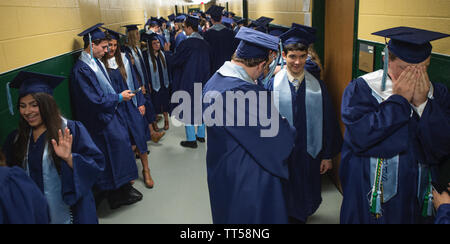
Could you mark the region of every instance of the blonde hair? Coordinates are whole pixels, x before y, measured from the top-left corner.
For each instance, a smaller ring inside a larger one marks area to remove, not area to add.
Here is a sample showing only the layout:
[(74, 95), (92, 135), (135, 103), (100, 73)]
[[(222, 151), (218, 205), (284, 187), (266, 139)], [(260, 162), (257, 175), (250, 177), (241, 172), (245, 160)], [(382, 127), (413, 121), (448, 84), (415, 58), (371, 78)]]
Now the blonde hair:
[(139, 37), (139, 31), (137, 30), (130, 30), (132, 31), (128, 31), (127, 34), (128, 39), (127, 41), (127, 45), (133, 48), (135, 48), (137, 49), (141, 47), (141, 45)]

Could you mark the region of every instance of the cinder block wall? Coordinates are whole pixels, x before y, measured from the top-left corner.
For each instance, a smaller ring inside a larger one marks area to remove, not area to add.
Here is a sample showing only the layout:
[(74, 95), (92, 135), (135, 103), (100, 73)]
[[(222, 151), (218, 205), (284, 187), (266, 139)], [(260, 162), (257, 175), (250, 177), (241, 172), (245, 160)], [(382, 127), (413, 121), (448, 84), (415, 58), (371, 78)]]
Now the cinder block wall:
[(82, 48), (82, 39), (76, 35), (96, 23), (103, 22), (106, 27), (122, 32), (126, 31), (119, 26), (132, 23), (145, 24), (145, 16), (162, 16), (166, 18), (169, 14), (174, 12), (174, 6), (179, 1), (171, 0), (71, 0), (0, 0), (0, 51), (0, 73), (2, 73), (77, 50)]
[[(371, 33), (388, 28), (400, 26), (406, 26), (424, 29), (446, 33), (450, 33), (450, 0), (364, 0), (360, 0), (359, 7), (359, 17), (358, 38), (360, 39), (384, 43), (384, 38), (371, 35)], [(450, 55), (450, 37), (432, 42), (433, 48), (433, 52), (448, 55)]]

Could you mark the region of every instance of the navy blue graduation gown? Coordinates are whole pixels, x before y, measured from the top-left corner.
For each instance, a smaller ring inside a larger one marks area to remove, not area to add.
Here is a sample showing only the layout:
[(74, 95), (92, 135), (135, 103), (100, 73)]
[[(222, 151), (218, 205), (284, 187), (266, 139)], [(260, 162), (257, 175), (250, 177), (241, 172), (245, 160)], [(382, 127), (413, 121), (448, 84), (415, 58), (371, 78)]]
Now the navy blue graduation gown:
[[(62, 191), (63, 201), (72, 208), (73, 224), (95, 224), (99, 222), (96, 213), (95, 201), (91, 190), (96, 182), (98, 177), (103, 170), (105, 165), (104, 156), (92, 140), (90, 135), (82, 123), (75, 121), (67, 120), (67, 126), (73, 136), (72, 150), (73, 164), (73, 169), (68, 166), (62, 159), (61, 162), (61, 170), (60, 174), (62, 186)], [(43, 133), (35, 143), (33, 139), (30, 140), (28, 162), (28, 168), (30, 172), (30, 176), (43, 194), (44, 186), (42, 164), (42, 160), (46, 139), (46, 133)], [(15, 131), (9, 135), (5, 144), (5, 148), (8, 148), (7, 155), (7, 164), (11, 166), (17, 163), (8, 160), (13, 159), (12, 154), (14, 150), (12, 146), (18, 131)]]
[(0, 167), (0, 224), (49, 224), (49, 219), (48, 206), (45, 197), (36, 185), (26, 174), (23, 169), (16, 167), (8, 168), (10, 167)]
[[(132, 100), (128, 101), (124, 101), (118, 105), (118, 110), (121, 116), (127, 125), (127, 129), (129, 133), (132, 145), (136, 145), (140, 152), (144, 153), (148, 152), (148, 148), (147, 143), (150, 139), (150, 134), (149, 130), (148, 123), (145, 119), (141, 114), (138, 107), (145, 105), (145, 99), (141, 92), (136, 95), (137, 103), (137, 107), (134, 105)], [(117, 93), (121, 93), (125, 90), (131, 90), (124, 81), (119, 69), (108, 69), (108, 72), (113, 83), (113, 87)], [(135, 88), (139, 87), (137, 82), (135, 78), (133, 78)], [(135, 77), (134, 73), (132, 77)]]
[[(170, 111), (169, 107), (170, 101), (170, 80), (169, 83), (169, 87), (167, 88), (165, 87), (163, 73), (163, 68), (159, 54), (156, 58), (158, 68), (160, 83), (160, 89), (157, 93), (156, 91), (152, 89), (151, 94), (153, 106), (154, 106), (156, 114), (159, 114)], [(146, 69), (149, 70), (151, 69), (154, 72), (153, 66), (150, 67), (149, 61), (148, 58), (148, 52), (145, 52), (144, 55)], [(166, 65), (167, 63), (167, 59), (166, 61)]]
[[(279, 132), (275, 137), (265, 138), (260, 137), (261, 129), (268, 129), (259, 124), (254, 127), (245, 126), (215, 126), (207, 127), (208, 138), (207, 143), (207, 174), (213, 220), (214, 224), (280, 224), (288, 222), (288, 218), (284, 194), (282, 187), (282, 180), (288, 180), (288, 169), (286, 160), (291, 152), (294, 145), (294, 139), (295, 131), (286, 120), (276, 114), (279, 118)], [(257, 95), (263, 88), (237, 78), (225, 77), (217, 72), (208, 82), (204, 89), (204, 97), (210, 91), (218, 91), (224, 99), (223, 104), (226, 112), (226, 91), (255, 91)], [(245, 112), (247, 123), (250, 114), (247, 106)], [(204, 110), (212, 105), (204, 103)], [(271, 111), (269, 106), (267, 113), (271, 118)], [(267, 102), (270, 106), (270, 98), (269, 94)], [(226, 121), (226, 113), (224, 112), (224, 121)], [(236, 116), (234, 120), (236, 125)]]
[[(146, 120), (149, 124), (155, 122), (156, 120), (156, 114), (155, 109), (153, 105), (150, 91), (150, 87), (149, 82), (150, 82), (149, 71), (146, 67), (145, 64), (144, 59), (145, 52), (143, 52), (143, 56), (142, 57), (138, 54), (140, 62), (144, 66), (142, 67), (143, 71), (143, 76), (145, 77), (141, 77), (141, 75), (138, 70), (136, 62), (133, 66), (134, 73), (136, 74), (136, 78), (140, 81), (140, 86), (144, 86), (146, 90), (146, 94), (144, 94), (146, 111), (145, 116), (144, 116)], [(125, 46), (122, 50), (127, 54), (127, 55), (132, 56), (132, 55), (130, 47)]]
[(225, 28), (219, 31), (218, 31), (211, 28), (206, 31), (203, 35), (205, 39), (209, 44), (211, 48), (211, 61), (212, 65), (211, 69), (213, 75), (226, 61), (230, 61), (232, 56), (234, 53), (237, 47), (235, 39), (235, 35), (231, 29)]
[(70, 82), (74, 113), (77, 119), (85, 125), (95, 143), (105, 156), (105, 169), (100, 175), (96, 186), (101, 191), (114, 190), (129, 182), (138, 178), (137, 168), (134, 154), (131, 148), (131, 144), (126, 122), (121, 117), (117, 109), (119, 103), (118, 98), (118, 94), (105, 94), (100, 87), (95, 74), (88, 65), (83, 62), (78, 60), (74, 66)]
[(183, 33), (178, 34), (175, 39), (174, 44), (174, 49), (171, 51), (176, 51), (178, 47), (181, 43), (182, 42), (187, 39), (186, 35), (182, 32)]
[[(191, 37), (182, 42), (175, 53), (166, 52), (165, 54), (168, 64), (171, 66), (173, 74), (172, 92), (183, 91), (189, 93), (191, 100), (191, 118), (189, 121), (186, 117), (180, 118), (183, 123), (193, 125), (200, 121), (195, 121), (195, 117), (202, 117), (200, 116), (195, 116), (195, 112), (198, 108), (194, 108), (194, 84), (196, 83), (204, 85), (210, 77), (210, 45), (204, 40)], [(171, 103), (171, 111), (181, 103), (180, 101), (176, 103)], [(197, 95), (201, 96), (201, 92)], [(201, 105), (199, 109), (201, 113)]]
[[(450, 124), (449, 120), (450, 106), (450, 98), (446, 87), (440, 84), (434, 84), (434, 99), (429, 99), (421, 118), (414, 112), (406, 99), (398, 95), (393, 95), (380, 104), (372, 94), (372, 91), (364, 79), (360, 77), (349, 84), (344, 93), (342, 105), (342, 119), (346, 127), (340, 169), (340, 177), (343, 189), (343, 200), (340, 218), (341, 223), (388, 223), (418, 223), (421, 219), (422, 204), (418, 199), (418, 163), (430, 165), (433, 169), (450, 151)], [(398, 183), (397, 194), (387, 202), (380, 205), (383, 215), (377, 220), (369, 211), (369, 194), (373, 184), (370, 180), (370, 158), (391, 158), (397, 155), (399, 156)]]
[(450, 204), (442, 204), (439, 208), (436, 215), (435, 224), (450, 224)]
[[(321, 80), (318, 80), (320, 84), (322, 92), (323, 116), (323, 146), (321, 151), (316, 158), (312, 158), (307, 151), (306, 105), (305, 107), (306, 83), (305, 78), (296, 92), (293, 85), (289, 83), (291, 89), (293, 114), (293, 122), (296, 129), (295, 147), (290, 156), (288, 161), (289, 169), (289, 180), (284, 185), (286, 193), (289, 216), (297, 219), (306, 222), (307, 218), (316, 212), (322, 202), (321, 191), (321, 184), (320, 165), (322, 160), (327, 159), (332, 159), (339, 154), (342, 146), (342, 137), (339, 125), (333, 105), (325, 85)], [(268, 90), (273, 90), (273, 83), (274, 79), (271, 79), (267, 85)]]

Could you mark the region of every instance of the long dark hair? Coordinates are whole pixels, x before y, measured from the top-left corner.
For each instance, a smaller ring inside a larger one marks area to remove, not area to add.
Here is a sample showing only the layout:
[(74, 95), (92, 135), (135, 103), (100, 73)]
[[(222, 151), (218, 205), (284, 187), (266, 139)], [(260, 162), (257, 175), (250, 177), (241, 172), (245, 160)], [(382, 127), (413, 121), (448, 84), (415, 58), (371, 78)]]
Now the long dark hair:
[[(153, 42), (154, 41), (149, 41), (148, 46), (149, 52), (152, 59), (153, 65), (153, 69), (156, 73), (157, 68), (157, 64), (156, 60), (155, 51), (151, 42)], [(166, 69), (167, 67), (166, 62), (163, 55), (162, 54), (161, 47), (159, 51), (158, 49), (158, 53), (162, 64)], [(161, 43), (160, 44), (161, 46)]]
[[(49, 143), (51, 139), (55, 139), (59, 144), (58, 137), (58, 130), (66, 128), (61, 128), (62, 124), (61, 114), (56, 102), (52, 96), (46, 93), (35, 93), (31, 94), (38, 104), (39, 108), (40, 115), (47, 130), (47, 135), (45, 143)], [(24, 166), (23, 163), (28, 147), (28, 141), (32, 139), (29, 138), (30, 134), (32, 128), (25, 120), (22, 116), (20, 116), (18, 133), (17, 140), (14, 142), (13, 147), (14, 162), (17, 166), (22, 167)], [(60, 173), (61, 171), (61, 164), (60, 159), (55, 153), (52, 145), (49, 145), (48, 149), (53, 159), (55, 166)], [(19, 110), (20, 104), (20, 99), (25, 96), (21, 96), (17, 106)]]
[[(122, 76), (125, 83), (126, 83), (127, 79), (127, 75), (124, 63), (122, 58), (120, 46), (119, 42), (117, 40), (117, 48), (114, 55), (115, 57), (115, 59), (119, 67), (119, 70)], [(102, 61), (107, 69), (109, 69), (108, 56), (106, 53), (102, 58)], [(111, 36), (108, 34), (105, 36), (109, 43), (109, 41), (113, 40)]]

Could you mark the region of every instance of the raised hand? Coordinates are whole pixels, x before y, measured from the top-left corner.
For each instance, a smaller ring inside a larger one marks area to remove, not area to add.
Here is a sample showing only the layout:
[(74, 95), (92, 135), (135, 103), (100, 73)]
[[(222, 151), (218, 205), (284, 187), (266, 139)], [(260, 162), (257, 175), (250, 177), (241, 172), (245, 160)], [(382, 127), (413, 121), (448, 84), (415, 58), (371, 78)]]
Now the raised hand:
[(70, 133), (70, 131), (67, 127), (64, 132), (64, 137), (61, 130), (58, 130), (58, 142), (54, 139), (50, 140), (53, 146), (55, 154), (63, 160), (72, 168), (73, 168), (72, 154), (71, 147), (72, 149), (73, 137)]
[(416, 84), (418, 80), (419, 75), (417, 71), (417, 68), (412, 66), (408, 66), (402, 73), (398, 79), (397, 80), (393, 79), (393, 94), (401, 95), (411, 103), (414, 95)]
[(427, 101), (429, 90), (430, 92), (431, 83), (428, 76), (427, 71), (425, 66), (419, 66), (421, 67), (417, 67), (417, 72), (419, 77), (416, 86), (414, 94), (412, 100), (412, 104), (417, 107), (421, 105)]

